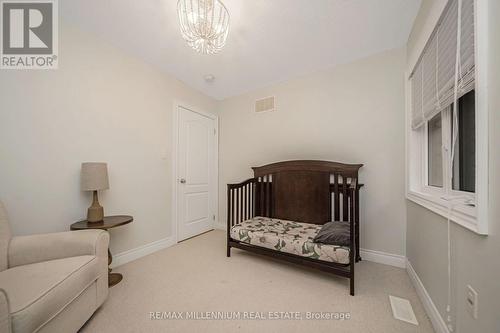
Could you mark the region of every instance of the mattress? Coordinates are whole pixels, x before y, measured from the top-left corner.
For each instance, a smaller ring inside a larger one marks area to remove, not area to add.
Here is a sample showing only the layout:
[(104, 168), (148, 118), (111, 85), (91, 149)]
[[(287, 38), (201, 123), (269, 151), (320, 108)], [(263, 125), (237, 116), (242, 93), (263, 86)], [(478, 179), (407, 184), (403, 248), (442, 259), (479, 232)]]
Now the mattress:
[(321, 228), (321, 225), (311, 224), (271, 218), (263, 217), (255, 217), (233, 226), (230, 231), (230, 237), (235, 240), (257, 246), (323, 261), (345, 264), (349, 264), (349, 248), (347, 247), (318, 243), (312, 241)]

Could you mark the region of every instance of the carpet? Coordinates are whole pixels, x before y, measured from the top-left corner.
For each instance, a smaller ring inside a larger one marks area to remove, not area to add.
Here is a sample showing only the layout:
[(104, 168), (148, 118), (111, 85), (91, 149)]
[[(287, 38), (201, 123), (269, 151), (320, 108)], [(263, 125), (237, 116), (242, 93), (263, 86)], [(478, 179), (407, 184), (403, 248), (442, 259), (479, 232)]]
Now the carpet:
[[(408, 276), (404, 269), (363, 261), (356, 264), (356, 297), (349, 296), (348, 279), (264, 257), (232, 248), (232, 258), (226, 258), (225, 232), (216, 230), (188, 240), (114, 269), (124, 275), (124, 281), (110, 289), (109, 298), (80, 331), (85, 333), (116, 332), (279, 332), (406, 333), (421, 333), (434, 332)], [(388, 294), (411, 300), (419, 325), (417, 326), (393, 319)]]

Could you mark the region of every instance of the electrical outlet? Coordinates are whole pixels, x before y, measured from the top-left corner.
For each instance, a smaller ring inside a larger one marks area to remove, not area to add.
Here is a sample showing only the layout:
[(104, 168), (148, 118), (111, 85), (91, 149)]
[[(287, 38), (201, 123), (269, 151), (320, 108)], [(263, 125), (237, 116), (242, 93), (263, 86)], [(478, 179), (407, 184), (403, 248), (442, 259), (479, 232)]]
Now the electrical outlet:
[(466, 306), (468, 311), (472, 316), (475, 319), (479, 318), (478, 317), (478, 293), (469, 285), (467, 285), (466, 292)]

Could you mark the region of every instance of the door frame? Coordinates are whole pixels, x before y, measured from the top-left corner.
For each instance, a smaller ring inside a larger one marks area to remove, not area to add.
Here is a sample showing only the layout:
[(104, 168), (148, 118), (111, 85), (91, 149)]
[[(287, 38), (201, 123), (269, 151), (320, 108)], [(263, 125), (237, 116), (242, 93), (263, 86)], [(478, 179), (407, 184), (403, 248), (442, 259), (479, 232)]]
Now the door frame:
[(172, 174), (171, 178), (172, 184), (171, 195), (172, 215), (172, 236), (177, 244), (179, 240), (178, 233), (179, 228), (178, 213), (178, 194), (179, 180), (177, 167), (178, 165), (179, 139), (179, 107), (183, 108), (214, 120), (215, 124), (215, 143), (214, 159), (215, 157), (214, 169), (212, 177), (214, 177), (215, 196), (214, 207), (215, 220), (212, 220), (212, 226), (215, 230), (219, 220), (219, 117), (215, 114), (190, 105), (182, 101), (174, 100), (173, 106), (172, 129), (172, 161), (171, 165), (172, 169)]

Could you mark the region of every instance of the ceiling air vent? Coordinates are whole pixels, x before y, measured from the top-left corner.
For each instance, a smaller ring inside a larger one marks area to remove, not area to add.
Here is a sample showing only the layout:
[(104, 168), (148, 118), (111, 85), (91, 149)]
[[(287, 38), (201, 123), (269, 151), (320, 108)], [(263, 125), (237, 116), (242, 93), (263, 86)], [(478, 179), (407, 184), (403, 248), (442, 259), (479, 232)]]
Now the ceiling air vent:
[(255, 106), (255, 112), (263, 112), (274, 111), (275, 109), (275, 99), (273, 95), (272, 97), (270, 97), (262, 99), (256, 101)]

